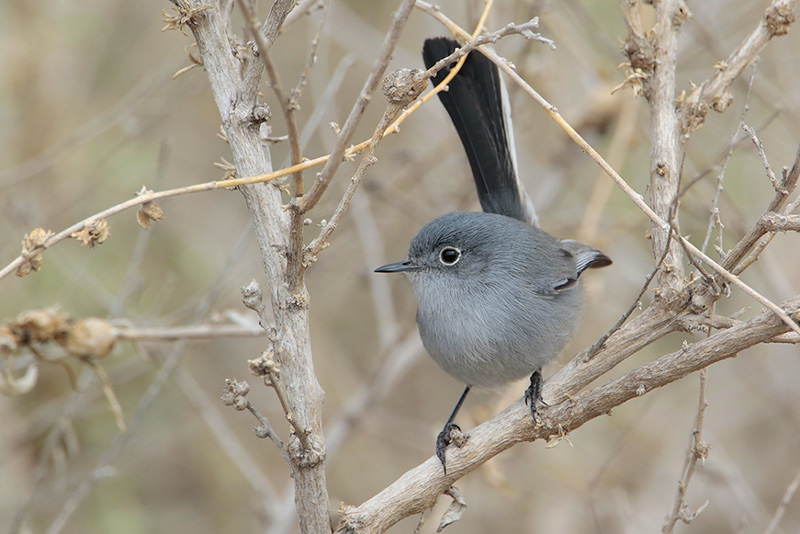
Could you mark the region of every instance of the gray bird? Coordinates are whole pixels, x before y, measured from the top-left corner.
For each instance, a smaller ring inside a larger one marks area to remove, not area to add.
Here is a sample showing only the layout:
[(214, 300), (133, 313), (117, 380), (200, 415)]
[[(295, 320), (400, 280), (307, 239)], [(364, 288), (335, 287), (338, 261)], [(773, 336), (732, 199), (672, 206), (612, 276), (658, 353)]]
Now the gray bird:
[[(472, 386), (492, 388), (530, 375), (525, 400), (536, 420), (536, 403), (541, 401), (542, 367), (557, 356), (572, 337), (579, 323), (582, 291), (579, 277), (585, 269), (609, 266), (612, 261), (599, 250), (578, 241), (558, 239), (539, 229), (533, 205), (518, 179), (508, 102), (496, 66), (479, 52), (472, 52), (455, 78), (439, 96), (453, 122), (467, 154), (483, 212), (453, 212), (437, 218), (423, 228), (411, 242), (408, 259), (377, 268), (376, 272), (403, 272), (411, 282), (418, 302), (416, 318), (423, 344), (438, 366), (467, 385), (436, 442), (436, 452), (446, 474), (445, 449), (451, 440), (450, 433), (459, 426), (452, 423)], [(422, 54), (428, 68), (457, 49), (459, 44), (449, 38), (426, 39)], [(435, 86), (450, 72), (446, 67), (432, 80)]]

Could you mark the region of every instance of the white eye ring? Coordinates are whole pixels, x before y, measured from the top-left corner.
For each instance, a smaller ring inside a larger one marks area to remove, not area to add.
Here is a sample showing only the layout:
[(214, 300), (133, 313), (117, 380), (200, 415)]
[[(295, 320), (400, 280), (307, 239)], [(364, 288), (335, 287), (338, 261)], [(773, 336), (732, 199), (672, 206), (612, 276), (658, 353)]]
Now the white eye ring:
[(460, 260), (461, 256), (461, 252), (458, 248), (450, 246), (445, 246), (440, 250), (439, 257), (439, 262), (446, 266), (451, 266), (456, 264)]

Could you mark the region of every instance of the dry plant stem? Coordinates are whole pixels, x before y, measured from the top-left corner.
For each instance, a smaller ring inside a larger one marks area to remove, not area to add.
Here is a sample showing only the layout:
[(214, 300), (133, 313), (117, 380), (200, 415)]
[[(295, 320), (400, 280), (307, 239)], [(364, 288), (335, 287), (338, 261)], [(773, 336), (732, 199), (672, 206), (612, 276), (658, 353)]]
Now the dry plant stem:
[(680, 105), (681, 126), (684, 133), (690, 133), (702, 125), (709, 110), (724, 111), (732, 100), (727, 90), (753, 60), (757, 57), (772, 38), (786, 33), (796, 17), (793, 11), (797, 4), (797, 0), (774, 0), (766, 10), (758, 25), (727, 58), (717, 64), (721, 68), (717, 68), (712, 76), (691, 92)]
[[(275, 487), (262, 470), (261, 466), (237, 437), (227, 418), (218, 410), (218, 402), (211, 400), (208, 394), (185, 369), (178, 369), (175, 375), (175, 381), (184, 395), (203, 418), (212, 434), (216, 439), (222, 449), (237, 467), (242, 476), (259, 495), (263, 501), (264, 512), (268, 520), (272, 520), (278, 513), (278, 505), (279, 496)], [(285, 459), (289, 463), (288, 456), (282, 448)]]
[[(280, 78), (271, 59), (270, 50), (272, 43), (259, 29), (259, 25), (252, 10), (248, 4), (248, 0), (236, 0), (248, 25), (248, 32), (256, 43), (258, 56), (262, 63), (266, 72), (269, 84), (280, 104), (287, 127), (287, 132), (290, 148), (292, 165), (299, 165), (302, 161), (302, 155), (295, 113), (296, 106), (286, 94), (281, 83)], [(280, 26), (294, 3), (294, 0), (278, 0), (272, 6), (267, 23), (267, 30), (274, 40)], [(303, 178), (302, 171), (300, 170), (293, 174), (295, 196), (303, 196)]]
[[(585, 359), (590, 360), (604, 347), (607, 340), (618, 331), (629, 318), (637, 308), (641, 307), (641, 300), (656, 275), (662, 267), (668, 251), (666, 246), (661, 257), (651, 272), (647, 277), (639, 293), (627, 311), (621, 317), (614, 326), (593, 345), (587, 350)], [(672, 237), (674, 229), (672, 227), (668, 235), (668, 244)]]
[[(58, 534), (66, 525), (69, 519), (90, 492), (94, 484), (118, 457), (141, 423), (150, 407), (160, 394), (166, 384), (178, 367), (185, 353), (188, 344), (188, 340), (179, 340), (165, 358), (155, 377), (145, 392), (139, 399), (128, 421), (129, 432), (118, 433), (96, 464), (92, 473), (88, 476), (70, 492), (69, 496), (56, 517), (47, 529), (47, 534)], [(193, 318), (198, 321), (207, 314), (219, 294), (222, 283), (226, 279), (231, 267), (231, 263), (241, 257), (247, 239), (240, 239), (228, 256), (225, 264), (211, 289), (204, 295), (194, 312)]]
[[(297, 0), (276, 0), (271, 7), (263, 29), (264, 40), (267, 48), (271, 47), (276, 39), (285, 20), (289, 14), (297, 6)], [(241, 6), (245, 2), (239, 2)]]
[[(616, 127), (608, 151), (607, 159), (612, 167), (621, 168), (626, 160), (638, 131), (637, 119), (640, 107), (633, 98), (628, 98), (621, 103), (622, 108), (616, 121)], [(602, 239), (602, 235), (597, 235), (602, 232), (601, 218), (605, 210), (614, 185), (609, 181), (602, 178), (603, 170), (597, 170), (598, 178), (596, 182), (578, 231), (579, 240), (589, 243)]]
[[(295, 438), (288, 443), (297, 510), (302, 531), (309, 533), (330, 532), (329, 503), (324, 466), (324, 439), (322, 433), (322, 409), (323, 393), (314, 372), (309, 330), (308, 299), (302, 277), (290, 275), (285, 255), (289, 246), (290, 225), (289, 216), (283, 208), (279, 189), (262, 184), (240, 188), (251, 217), (270, 290), (270, 302), (274, 318), (274, 351), (281, 368), (281, 377), (288, 405), (297, 426), (311, 431), (308, 447), (301, 447)], [(229, 28), (216, 10), (205, 10), (192, 17), (188, 25), (195, 37), (239, 175), (254, 176), (271, 172), (270, 154), (260, 138), (259, 123), (253, 116), (257, 106), (258, 70), (245, 69), (245, 79), (241, 74), (241, 63), (231, 53)], [(189, 0), (192, 8), (199, 8), (204, 0)]]
[(763, 534), (774, 534), (790, 503), (794, 494), (800, 486), (800, 469), (798, 471), (793, 479), (787, 487), (782, 497), (781, 502), (775, 512), (769, 523), (765, 529)]
[[(327, 16), (330, 0), (324, 0), (321, 9), (323, 13), (321, 17), (314, 37), (311, 43), (309, 57), (307, 62), (302, 72), (294, 89), (292, 89), (289, 101), (290, 105), (295, 109), (299, 106), (298, 101), (307, 83), (308, 76), (313, 66), (317, 60), (317, 49), (320, 41)], [(318, 102), (314, 111), (324, 103)], [(308, 122), (303, 130), (308, 126)], [(302, 134), (301, 136), (301, 146), (302, 144)]]
[[(518, 34), (541, 41), (555, 48), (553, 41), (542, 37), (538, 34), (532, 32), (533, 29), (538, 28), (538, 17), (535, 17), (529, 21), (520, 25), (510, 24), (497, 31), (474, 36), (451, 54), (435, 63), (431, 68), (426, 71), (425, 77), (430, 78), (436, 75), (442, 68), (453, 63), (473, 50), (483, 45), (495, 43), (503, 37), (514, 34)], [(487, 9), (484, 13), (488, 13)]]
[(112, 383), (108, 375), (102, 366), (91, 360), (85, 361), (97, 374), (100, 380), (102, 389), (115, 419), (118, 428), (120, 432), (127, 432), (128, 429), (124, 417), (124, 413), (114, 391)]
[(247, 410), (259, 421), (260, 427), (256, 430), (264, 435), (258, 437), (268, 437), (276, 445), (282, 456), (289, 466), (291, 463), (291, 459), (290, 459), (283, 442), (273, 429), (269, 422), (252, 403), (248, 398), (247, 401)]
[(800, 178), (800, 146), (798, 149), (792, 168), (785, 176), (776, 192), (775, 196), (767, 208), (765, 214), (761, 219), (733, 248), (722, 260), (721, 264), (725, 269), (730, 270), (737, 274), (742, 270), (736, 269), (744, 257), (748, 254), (767, 231), (761, 226), (761, 222), (772, 214), (776, 214), (785, 206), (789, 196), (794, 190)]
[[(724, 180), (727, 168), (736, 146), (736, 140), (739, 135), (739, 131), (745, 126), (744, 122), (746, 114), (749, 109), (749, 102), (757, 70), (757, 59), (753, 62), (753, 66), (748, 85), (743, 107), (738, 126), (732, 135), (728, 150), (726, 153), (717, 181), (717, 186), (710, 210), (709, 221), (701, 250), (706, 253), (714, 227), (718, 227), (717, 240), (717, 245), (721, 251), (724, 244), (724, 225), (721, 219), (719, 209), (719, 201), (723, 188)], [(678, 200), (682, 197), (685, 190), (678, 194)]]
[(287, 16), (281, 29), (284, 30), (292, 25), (302, 17), (308, 14), (313, 7), (320, 1), (318, 0), (301, 0), (297, 5)]
[(311, 433), (311, 429), (306, 427), (299, 426), (292, 413), (287, 394), (284, 387), (281, 375), (276, 366), (274, 360), (268, 358), (264, 367), (269, 384), (275, 391), (286, 419), (290, 426), (291, 433), (298, 438), (304, 451), (314, 451), (309, 439)]
[(784, 188), (779, 183), (770, 165), (764, 149), (763, 145), (753, 129), (745, 123), (742, 127), (743, 131), (747, 134), (755, 146), (765, 168), (767, 176), (776, 192), (783, 194), (788, 194)]
[(215, 324), (211, 323), (170, 327), (153, 327), (141, 328), (135, 327), (117, 328), (115, 335), (117, 339), (128, 339), (140, 341), (168, 341), (180, 339), (205, 339), (225, 337), (259, 337), (267, 335), (264, 329), (256, 325), (250, 327), (245, 325), (227, 324)]
[[(577, 396), (568, 396), (574, 382), (591, 381), (599, 376), (580, 377), (577, 371), (570, 376), (568, 385), (548, 381), (545, 385), (545, 397), (566, 400), (541, 408), (542, 425), (533, 426), (528, 409), (521, 400), (467, 434), (468, 439), (462, 447), (448, 451), (448, 474), (444, 477), (440, 464), (435, 456), (405, 474), (379, 494), (359, 506), (345, 508), (338, 533), (383, 532), (405, 517), (419, 513), (433, 505), (441, 493), (455, 481), (477, 468), (486, 461), (519, 442), (559, 437), (608, 412), (623, 403), (672, 382), (721, 360), (735, 356), (744, 350), (786, 332), (788, 327), (770, 312), (762, 312), (757, 316), (658, 359), (588, 392)], [(800, 296), (782, 304), (793, 315), (800, 313)]]
[(688, 512), (685, 497), (698, 461), (704, 461), (708, 454), (708, 446), (702, 440), (702, 433), (705, 411), (707, 406), (706, 393), (707, 367), (700, 371), (700, 388), (699, 401), (695, 427), (692, 433), (681, 480), (679, 481), (673, 509), (671, 515), (662, 528), (662, 533), (666, 534), (674, 531), (675, 524), (680, 520), (688, 525), (702, 511), (703, 507), (694, 512)]
[(363, 113), (382, 78), (387, 67), (402, 30), (414, 6), (414, 0), (403, 0), (401, 4), (393, 14), (392, 23), (388, 31), (375, 62), (358, 98), (345, 123), (340, 130), (329, 158), (308, 193), (298, 201), (299, 212), (306, 213), (312, 209), (319, 201), (329, 185), (345, 154), (347, 146)]
[(321, 232), (306, 248), (304, 263), (309, 266), (315, 260), (316, 255), (328, 245), (328, 241), (347, 209), (367, 169), (377, 161), (374, 155), (376, 149), (383, 136), (386, 129), (402, 112), (403, 106), (390, 102), (374, 132), (367, 149), (362, 156), (361, 161), (346, 190), (329, 221), (324, 226)]

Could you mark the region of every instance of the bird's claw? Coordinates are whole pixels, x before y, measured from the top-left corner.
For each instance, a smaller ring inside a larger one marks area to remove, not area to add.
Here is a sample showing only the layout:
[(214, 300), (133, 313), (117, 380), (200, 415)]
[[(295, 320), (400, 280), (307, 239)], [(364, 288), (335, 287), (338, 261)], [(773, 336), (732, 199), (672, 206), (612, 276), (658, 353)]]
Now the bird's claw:
[[(445, 451), (447, 446), (454, 441), (454, 440), (451, 434), (455, 429), (460, 434), (461, 430), (459, 426), (453, 423), (448, 423), (438, 435), (436, 442), (436, 454), (440, 461), (443, 467), (444, 473), (446, 476), (446, 468)], [(457, 442), (456, 444), (459, 446), (462, 444)]]

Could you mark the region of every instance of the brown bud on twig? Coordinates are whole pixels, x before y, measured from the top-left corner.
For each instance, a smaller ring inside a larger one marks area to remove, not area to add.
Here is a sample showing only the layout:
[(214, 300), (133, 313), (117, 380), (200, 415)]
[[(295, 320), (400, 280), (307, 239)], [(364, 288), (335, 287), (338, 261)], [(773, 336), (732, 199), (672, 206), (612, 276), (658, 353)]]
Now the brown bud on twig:
[(80, 230), (72, 233), (70, 237), (74, 238), (81, 242), (82, 246), (90, 248), (103, 243), (110, 235), (110, 227), (105, 219), (96, 219), (88, 223)]
[(21, 265), (17, 268), (16, 273), (17, 277), (23, 277), (33, 271), (37, 271), (41, 270), (42, 264), (41, 250), (33, 251), (36, 249), (44, 246), (47, 240), (54, 235), (51, 231), (37, 228), (25, 235), (22, 244), (22, 250), (21, 254), (25, 258)]
[(90, 317), (77, 321), (69, 326), (65, 334), (57, 340), (70, 355), (86, 360), (104, 359), (112, 350), (117, 339), (116, 330), (107, 320)]
[[(137, 222), (143, 229), (147, 230), (153, 222), (157, 222), (163, 220), (165, 216), (164, 212), (157, 203), (150, 201), (152, 202), (145, 202), (137, 212)], [(135, 194), (137, 196), (154, 193), (152, 190), (148, 190), (143, 186), (141, 190)]]

